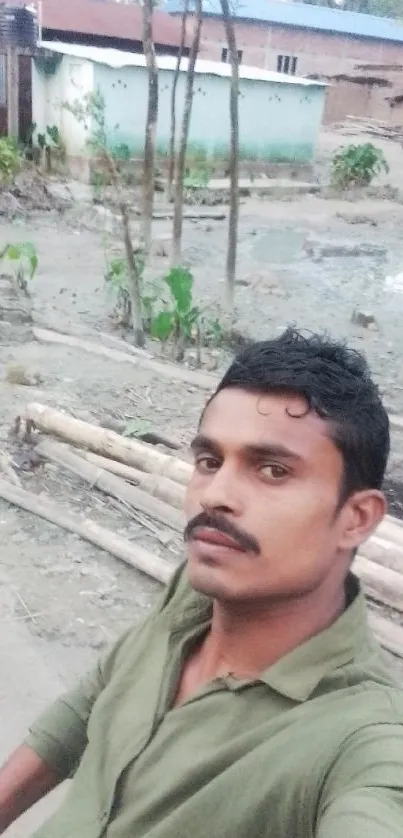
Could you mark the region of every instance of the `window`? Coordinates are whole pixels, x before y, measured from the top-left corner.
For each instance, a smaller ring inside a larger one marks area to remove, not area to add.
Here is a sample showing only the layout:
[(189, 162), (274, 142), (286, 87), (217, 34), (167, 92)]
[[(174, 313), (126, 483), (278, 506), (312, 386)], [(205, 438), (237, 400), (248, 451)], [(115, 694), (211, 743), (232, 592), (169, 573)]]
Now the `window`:
[(298, 61), (297, 57), (288, 55), (277, 55), (277, 72), (295, 75), (297, 69), (297, 65)]
[[(226, 47), (221, 50), (221, 61), (225, 63), (228, 63), (230, 59), (229, 58), (229, 51)], [(242, 49), (237, 51), (238, 64), (242, 64), (243, 53)]]

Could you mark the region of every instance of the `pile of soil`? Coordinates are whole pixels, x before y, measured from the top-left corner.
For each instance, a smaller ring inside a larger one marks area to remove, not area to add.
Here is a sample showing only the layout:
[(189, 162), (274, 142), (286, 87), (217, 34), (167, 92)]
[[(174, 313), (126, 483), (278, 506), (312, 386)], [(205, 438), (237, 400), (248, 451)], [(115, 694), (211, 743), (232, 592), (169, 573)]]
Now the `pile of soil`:
[(25, 216), (32, 212), (43, 211), (47, 212), (55, 210), (61, 212), (67, 207), (67, 202), (54, 195), (48, 187), (45, 179), (36, 168), (25, 168), (16, 175), (12, 184), (3, 184), (0, 190), (0, 215), (10, 219), (16, 216)]

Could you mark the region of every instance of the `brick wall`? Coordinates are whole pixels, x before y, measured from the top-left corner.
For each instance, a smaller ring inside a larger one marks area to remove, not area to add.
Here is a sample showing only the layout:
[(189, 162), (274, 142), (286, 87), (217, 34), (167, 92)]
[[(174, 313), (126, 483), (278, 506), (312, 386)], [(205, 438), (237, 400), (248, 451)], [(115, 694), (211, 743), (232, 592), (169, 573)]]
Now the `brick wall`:
[[(351, 37), (286, 27), (244, 22), (240, 21), (236, 25), (237, 48), (242, 51), (242, 63), (276, 71), (278, 55), (297, 57), (296, 71), (298, 75), (348, 73), (352, 71), (357, 63), (386, 64), (403, 64), (403, 44), (396, 44), (380, 41), (368, 40)], [(222, 49), (226, 47), (226, 39), (222, 23), (219, 19), (208, 18), (203, 21), (202, 39), (200, 57), (220, 61)]]

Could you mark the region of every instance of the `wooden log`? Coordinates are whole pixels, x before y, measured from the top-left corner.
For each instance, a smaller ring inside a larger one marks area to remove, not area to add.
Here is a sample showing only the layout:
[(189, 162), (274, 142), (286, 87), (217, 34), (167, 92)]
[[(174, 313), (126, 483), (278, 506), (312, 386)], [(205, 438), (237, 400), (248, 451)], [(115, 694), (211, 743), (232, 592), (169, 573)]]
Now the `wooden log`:
[(165, 584), (169, 581), (175, 569), (174, 565), (168, 561), (130, 542), (124, 538), (88, 519), (81, 520), (75, 515), (69, 513), (41, 495), (38, 496), (34, 494), (0, 479), (0, 498), (42, 518), (49, 522), (77, 535), (140, 571)]
[(391, 569), (380, 565), (367, 559), (361, 555), (357, 555), (353, 564), (353, 571), (357, 574), (361, 581), (363, 589), (366, 595), (375, 601), (380, 602), (397, 610), (403, 612), (403, 575)]
[(403, 430), (403, 417), (398, 415), (393, 414), (389, 414), (389, 418), (390, 426), (392, 430)]
[(385, 517), (377, 529), (375, 535), (384, 540), (387, 540), (401, 546), (403, 549), (403, 528), (397, 519), (390, 516), (385, 516)]
[(403, 627), (375, 613), (369, 609), (368, 612), (368, 622), (378, 641), (382, 647), (394, 655), (403, 658)]
[[(178, 451), (182, 448), (182, 444), (178, 441), (159, 433), (159, 432), (150, 430), (142, 433), (136, 433), (134, 437), (140, 441), (156, 446), (161, 444), (172, 450)], [(124, 421), (108, 417), (101, 417), (98, 423), (100, 427), (110, 430), (112, 430), (119, 434), (125, 435), (126, 430), (129, 423)]]
[(403, 574), (403, 547), (374, 535), (360, 547), (359, 554), (371, 561), (402, 574)]
[(124, 464), (81, 449), (77, 449), (80, 456), (97, 466), (118, 476), (135, 485), (140, 486), (143, 490), (178, 509), (182, 510), (185, 496), (185, 487), (182, 485), (168, 478), (162, 477), (152, 474), (148, 474), (132, 467)]
[(173, 381), (177, 381), (197, 387), (201, 389), (213, 392), (219, 382), (212, 375), (199, 371), (188, 370), (184, 367), (148, 357), (146, 353), (142, 357), (138, 354), (134, 355), (91, 341), (71, 335), (64, 334), (41, 328), (33, 327), (32, 331), (36, 339), (40, 342), (69, 346), (86, 352), (107, 358), (113, 361), (124, 362), (141, 369), (145, 369)]
[(138, 488), (128, 484), (125, 480), (87, 461), (63, 444), (47, 439), (38, 444), (36, 450), (39, 455), (58, 464), (77, 475), (91, 485), (159, 521), (165, 525), (177, 531), (182, 532), (184, 527), (184, 520), (180, 511)]
[(86, 448), (103, 456), (122, 462), (146, 472), (168, 477), (177, 482), (185, 485), (188, 481), (192, 469), (190, 464), (171, 456), (158, 451), (151, 447), (132, 439), (121, 436), (113, 432), (74, 418), (62, 412), (38, 403), (32, 403), (27, 406), (25, 413), (25, 418), (34, 424), (37, 429), (45, 433), (52, 434), (79, 447)]

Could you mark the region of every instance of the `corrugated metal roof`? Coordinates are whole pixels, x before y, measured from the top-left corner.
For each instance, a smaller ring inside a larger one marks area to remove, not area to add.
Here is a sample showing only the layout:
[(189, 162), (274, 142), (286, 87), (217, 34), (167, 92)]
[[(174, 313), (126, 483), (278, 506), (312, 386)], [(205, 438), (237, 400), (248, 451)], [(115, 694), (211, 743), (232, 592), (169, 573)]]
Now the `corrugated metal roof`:
[[(123, 4), (106, 0), (42, 0), (42, 4), (37, 0), (9, 0), (10, 5), (27, 5), (27, 2), (38, 10), (42, 5), (41, 14), (41, 21), (43, 28), (56, 31), (79, 33), (96, 37), (107, 37), (135, 41), (142, 41), (142, 11), (140, 6)], [(155, 10), (153, 17), (153, 36), (156, 44), (176, 47), (180, 45), (180, 22), (165, 11)]]
[[(121, 68), (130, 66), (141, 67), (146, 67), (145, 55), (141, 54), (129, 53), (117, 50), (83, 46), (76, 44), (67, 44), (41, 41), (40, 46), (51, 51), (102, 64), (115, 68)], [(241, 65), (239, 69), (240, 78), (245, 79), (283, 84), (299, 85), (306, 87), (325, 87), (322, 83), (317, 81)], [(195, 70), (197, 74), (212, 75), (227, 77), (231, 77), (231, 69), (230, 64), (203, 60), (199, 59), (196, 63)], [(156, 56), (157, 67), (162, 70), (174, 70), (176, 66), (176, 56)], [(183, 58), (180, 67), (181, 71), (186, 71), (188, 66), (188, 58)]]
[[(235, 10), (235, 17), (243, 20), (288, 26), (379, 40), (403, 42), (403, 26), (396, 21), (387, 18), (302, 3), (284, 2), (280, 0), (243, 0)], [(204, 11), (206, 15), (221, 16), (221, 6), (219, 0), (205, 0)], [(182, 11), (183, 5), (180, 0), (167, 0), (164, 6), (165, 10), (174, 14)]]

